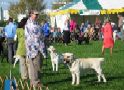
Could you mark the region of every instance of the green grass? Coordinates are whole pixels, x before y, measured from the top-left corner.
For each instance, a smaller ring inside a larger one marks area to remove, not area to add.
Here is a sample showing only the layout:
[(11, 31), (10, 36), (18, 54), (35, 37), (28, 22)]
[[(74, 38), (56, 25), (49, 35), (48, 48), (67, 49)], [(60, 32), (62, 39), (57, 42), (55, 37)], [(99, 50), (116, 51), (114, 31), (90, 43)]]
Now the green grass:
[[(111, 55), (110, 57), (109, 50), (110, 49), (106, 49), (105, 51), (105, 55), (103, 56), (105, 59), (105, 60), (102, 66), (103, 70), (104, 73), (107, 80), (107, 83), (97, 83), (97, 78), (94, 72), (88, 71), (90, 72), (87, 72), (81, 76), (81, 81), (79, 86), (72, 86), (71, 83), (71, 76), (70, 72), (68, 68), (61, 64), (60, 64), (58, 72), (53, 72), (52, 69), (50, 59), (48, 59), (48, 64), (47, 66), (43, 65), (43, 72), (41, 80), (45, 86), (47, 84), (50, 90), (124, 90), (124, 53), (124, 42), (120, 41), (117, 41), (115, 44), (112, 57)], [(86, 57), (102, 57), (101, 54), (101, 50), (102, 42), (100, 41), (94, 41), (87, 45), (77, 45), (74, 43), (70, 44), (69, 46), (65, 46), (62, 44), (54, 44), (55, 48), (56, 48), (58, 53), (71, 52), (77, 57), (75, 58)], [(4, 77), (9, 74), (9, 64), (4, 61), (4, 62), (0, 64), (0, 76)], [(19, 70), (18, 67), (19, 67), (17, 64), (15, 69), (12, 69), (12, 75), (16, 77), (16, 78), (20, 78)], [(45, 65), (45, 60), (44, 63)]]

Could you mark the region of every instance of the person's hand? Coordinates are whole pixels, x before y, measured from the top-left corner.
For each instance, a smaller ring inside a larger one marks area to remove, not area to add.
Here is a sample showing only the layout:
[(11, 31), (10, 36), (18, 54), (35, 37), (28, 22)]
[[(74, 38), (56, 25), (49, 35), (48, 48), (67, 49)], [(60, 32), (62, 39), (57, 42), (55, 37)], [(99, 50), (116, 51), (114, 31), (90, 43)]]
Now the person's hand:
[(7, 38), (6, 39), (5, 37), (4, 42), (7, 43)]

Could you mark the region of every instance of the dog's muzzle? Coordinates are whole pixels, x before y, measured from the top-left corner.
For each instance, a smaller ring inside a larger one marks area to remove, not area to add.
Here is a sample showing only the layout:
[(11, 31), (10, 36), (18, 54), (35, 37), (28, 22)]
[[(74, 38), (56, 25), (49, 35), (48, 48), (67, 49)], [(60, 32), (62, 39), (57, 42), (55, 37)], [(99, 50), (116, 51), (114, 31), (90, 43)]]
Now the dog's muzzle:
[(70, 60), (66, 59), (64, 59), (64, 63), (67, 64), (71, 63), (70, 62)]

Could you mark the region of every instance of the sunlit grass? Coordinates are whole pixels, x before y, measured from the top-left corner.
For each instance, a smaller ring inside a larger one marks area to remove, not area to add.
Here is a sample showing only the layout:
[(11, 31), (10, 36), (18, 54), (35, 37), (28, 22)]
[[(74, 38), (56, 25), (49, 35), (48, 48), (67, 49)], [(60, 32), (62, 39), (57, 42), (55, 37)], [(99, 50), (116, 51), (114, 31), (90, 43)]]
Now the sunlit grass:
[[(97, 83), (97, 78), (94, 72), (87, 72), (87, 73), (82, 75), (81, 77), (81, 81), (79, 86), (72, 86), (71, 83), (71, 76), (70, 72), (68, 68), (62, 64), (60, 64), (58, 72), (53, 72), (52, 69), (50, 59), (50, 57), (47, 62), (48, 63), (46, 67), (45, 63), (46, 63), (44, 59), (43, 72), (41, 80), (44, 85), (48, 85), (49, 89), (52, 90), (123, 90), (124, 88), (124, 64), (124, 42), (120, 41), (117, 41), (115, 44), (112, 57), (111, 55), (110, 57), (109, 50), (110, 49), (105, 50), (105, 55), (103, 56), (101, 56), (101, 52), (102, 42), (100, 41), (93, 41), (88, 45), (77, 45), (76, 43), (72, 43), (68, 46), (64, 46), (64, 44), (53, 44), (57, 50), (58, 53), (70, 52), (74, 53), (74, 54), (76, 58), (85, 57), (104, 57), (105, 59), (105, 60), (102, 66), (104, 74), (107, 79), (108, 82), (106, 83)], [(0, 64), (0, 76), (4, 77), (7, 75), (9, 75), (9, 64), (8, 64), (5, 59), (4, 62)], [(12, 76), (14, 76), (18, 78), (20, 78), (19, 69), (17, 64), (15, 69), (12, 69)]]

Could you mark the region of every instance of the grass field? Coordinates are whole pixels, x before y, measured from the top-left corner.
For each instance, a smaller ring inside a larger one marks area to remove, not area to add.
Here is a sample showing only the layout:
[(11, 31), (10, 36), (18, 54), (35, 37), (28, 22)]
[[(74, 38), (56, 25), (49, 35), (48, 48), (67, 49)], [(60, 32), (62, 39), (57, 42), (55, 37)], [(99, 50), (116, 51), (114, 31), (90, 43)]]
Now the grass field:
[[(107, 83), (97, 83), (97, 78), (94, 72), (87, 72), (81, 76), (81, 81), (79, 86), (72, 86), (71, 83), (71, 75), (69, 69), (62, 64), (60, 64), (58, 72), (53, 72), (52, 69), (50, 59), (48, 59), (47, 66), (45, 66), (45, 62), (46, 63), (44, 60), (43, 71), (43, 72), (41, 80), (45, 86), (47, 84), (49, 88), (49, 90), (124, 90), (124, 53), (124, 42), (120, 41), (118, 41), (116, 42), (114, 48), (112, 57), (111, 55), (110, 57), (109, 50), (110, 49), (106, 49), (105, 51), (105, 55), (103, 56), (101, 56), (101, 50), (102, 42), (100, 41), (94, 41), (87, 45), (77, 45), (74, 43), (70, 44), (69, 46), (65, 46), (62, 44), (54, 44), (55, 48), (56, 48), (58, 53), (71, 52), (77, 57), (75, 58), (86, 57), (104, 57), (105, 59), (105, 60), (102, 66), (103, 70), (103, 74), (104, 73), (107, 80)], [(4, 62), (0, 64), (0, 76), (4, 77), (9, 74), (9, 64), (5, 62), (7, 61), (5, 59)], [(17, 64), (15, 69), (12, 69), (12, 75), (16, 77), (16, 78), (20, 78), (20, 76), (18, 67), (20, 67)], [(1, 86), (1, 82), (0, 84)]]

